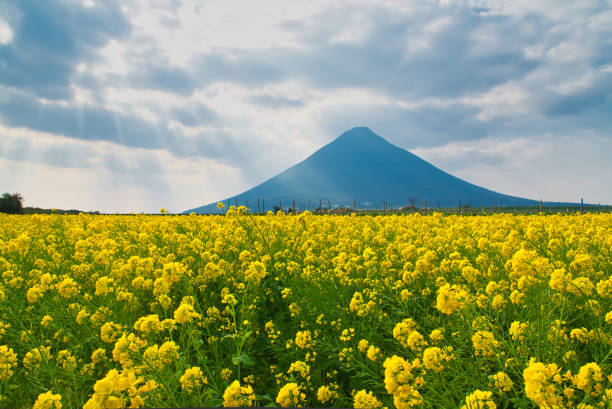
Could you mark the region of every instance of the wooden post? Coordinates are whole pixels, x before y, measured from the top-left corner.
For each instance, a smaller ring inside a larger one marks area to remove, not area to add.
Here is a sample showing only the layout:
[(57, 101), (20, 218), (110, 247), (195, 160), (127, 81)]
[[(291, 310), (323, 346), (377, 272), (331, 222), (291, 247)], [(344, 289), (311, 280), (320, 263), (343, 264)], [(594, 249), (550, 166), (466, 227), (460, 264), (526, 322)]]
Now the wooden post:
[(322, 209), (322, 202), (323, 201), (319, 200), (319, 210), (321, 213)]
[(424, 201), (424, 206), (425, 214), (427, 211), (427, 203), (425, 199)]
[(461, 202), (459, 199), (458, 204), (458, 209), (460, 214), (462, 213)]
[(356, 199), (354, 199), (354, 203), (353, 210), (356, 210)]
[(309, 199), (308, 204), (308, 208), (310, 212), (311, 209), (311, 202)]
[(292, 213), (295, 214), (295, 201), (293, 198), (292, 203)]
[(540, 213), (542, 210), (542, 199), (540, 199), (539, 208)]
[(566, 210), (568, 214), (569, 212), (569, 204), (570, 203), (566, 202)]
[(262, 200), (262, 213), (265, 213), (265, 202), (263, 197)]
[(583, 207), (583, 198), (581, 198), (581, 214), (584, 214)]

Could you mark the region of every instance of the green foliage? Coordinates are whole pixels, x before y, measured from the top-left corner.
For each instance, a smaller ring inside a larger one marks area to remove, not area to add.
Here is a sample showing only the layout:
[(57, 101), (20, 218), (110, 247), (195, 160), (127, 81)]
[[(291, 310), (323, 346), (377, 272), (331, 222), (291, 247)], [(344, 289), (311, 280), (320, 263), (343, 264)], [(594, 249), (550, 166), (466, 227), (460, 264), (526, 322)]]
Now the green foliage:
[(8, 193), (4, 193), (0, 199), (0, 212), (10, 214), (23, 214), (23, 200), (22, 196), (18, 193), (14, 193), (12, 194)]

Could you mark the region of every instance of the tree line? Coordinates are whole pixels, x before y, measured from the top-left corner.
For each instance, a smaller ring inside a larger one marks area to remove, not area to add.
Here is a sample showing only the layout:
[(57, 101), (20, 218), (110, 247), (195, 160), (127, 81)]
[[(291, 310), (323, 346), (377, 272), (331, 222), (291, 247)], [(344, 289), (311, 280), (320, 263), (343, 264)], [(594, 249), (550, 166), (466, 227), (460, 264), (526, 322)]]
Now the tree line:
[(14, 193), (12, 194), (8, 193), (4, 193), (0, 198), (0, 213), (17, 214), (22, 214), (24, 210), (23, 205), (23, 200), (22, 196), (18, 193)]

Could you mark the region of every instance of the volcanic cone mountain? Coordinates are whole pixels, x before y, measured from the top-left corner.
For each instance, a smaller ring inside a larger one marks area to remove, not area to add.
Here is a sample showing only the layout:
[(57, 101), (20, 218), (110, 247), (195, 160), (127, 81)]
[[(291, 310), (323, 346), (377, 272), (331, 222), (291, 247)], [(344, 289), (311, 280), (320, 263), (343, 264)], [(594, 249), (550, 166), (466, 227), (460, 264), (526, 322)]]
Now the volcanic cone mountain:
[[(447, 173), (411, 153), (392, 144), (365, 127), (357, 127), (347, 131), (299, 163), (255, 187), (240, 194), (219, 200), (227, 205), (229, 199), (230, 205), (247, 205), (252, 210), (257, 210), (257, 202), (265, 204), (265, 210), (272, 210), (273, 206), (282, 206), (283, 210), (291, 207), (294, 200), (297, 211), (307, 209), (310, 201), (311, 210), (317, 208), (321, 202), (325, 209), (330, 203), (332, 207), (352, 207), (356, 201), (363, 208), (381, 208), (383, 200), (390, 209), (413, 204), (418, 207), (426, 206), (456, 207), (459, 202), (473, 207), (488, 206), (497, 206), (500, 200), (503, 206), (534, 206), (536, 201), (502, 194), (474, 185)], [(189, 210), (184, 213), (219, 213), (216, 202)]]

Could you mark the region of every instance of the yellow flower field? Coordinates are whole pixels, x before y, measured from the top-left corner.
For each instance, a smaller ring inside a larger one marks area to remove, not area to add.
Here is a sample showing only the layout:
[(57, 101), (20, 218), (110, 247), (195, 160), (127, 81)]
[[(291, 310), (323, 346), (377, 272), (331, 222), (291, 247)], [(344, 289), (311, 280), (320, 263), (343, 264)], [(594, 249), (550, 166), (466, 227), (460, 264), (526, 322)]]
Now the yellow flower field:
[(612, 214), (452, 216), (388, 215), (384, 216), (246, 215), (243, 209), (230, 209), (226, 216), (10, 216), (0, 216), (0, 407), (79, 408), (234, 406), (297, 406), (383, 408), (612, 408)]

